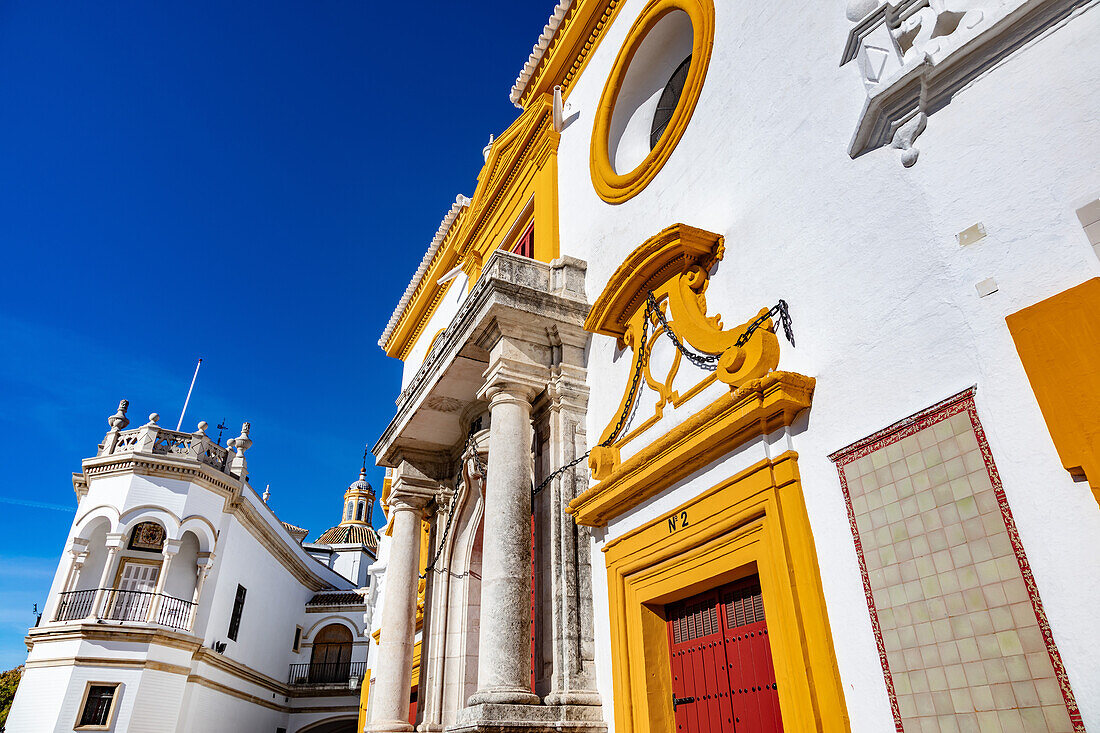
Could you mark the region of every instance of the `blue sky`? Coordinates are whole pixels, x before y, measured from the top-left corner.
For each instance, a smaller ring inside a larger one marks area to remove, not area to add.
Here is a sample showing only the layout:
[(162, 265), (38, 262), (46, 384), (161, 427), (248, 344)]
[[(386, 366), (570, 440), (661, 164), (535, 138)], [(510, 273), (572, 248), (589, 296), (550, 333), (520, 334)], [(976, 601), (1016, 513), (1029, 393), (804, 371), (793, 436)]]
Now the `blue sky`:
[[(76, 506), (69, 475), (96, 449), (119, 398), (129, 398), (134, 426), (155, 410), (174, 428), (197, 357), (205, 359), (184, 425), (225, 420), (234, 432), (249, 419), (255, 444), (248, 456), (254, 487), (271, 483), (272, 505), (282, 518), (318, 533), (338, 520), (343, 489), (356, 477), (364, 444), (373, 444), (392, 414), (400, 367), (376, 346), (378, 336), (455, 194), (472, 194), (485, 142), (516, 118), (507, 93), (553, 6), (551, 0), (423, 3), (419, 6), (343, 1), (53, 3), (15, 0), (0, 4), (0, 426), (10, 451), (0, 481), (0, 670), (22, 663), (33, 603), (43, 603)], [(369, 480), (379, 488), (382, 471), (370, 467)]]

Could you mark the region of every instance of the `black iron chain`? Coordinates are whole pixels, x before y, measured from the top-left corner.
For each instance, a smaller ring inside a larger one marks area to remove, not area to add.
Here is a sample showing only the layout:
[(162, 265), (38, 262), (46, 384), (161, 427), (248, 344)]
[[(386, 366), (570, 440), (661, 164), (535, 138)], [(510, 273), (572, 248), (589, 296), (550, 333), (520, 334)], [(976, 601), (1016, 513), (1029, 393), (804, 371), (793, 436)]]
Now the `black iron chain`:
[[(419, 575), (419, 579), (425, 579), (428, 573), (434, 570), (440, 558), (455, 517), (457, 500), (457, 490), (451, 501), (451, 509), (442, 535), (438, 543), (435, 555), (430, 563), (425, 567), (425, 571)], [(487, 472), (481, 461), (480, 455), (476, 447), (473, 432), (467, 439), (466, 449), (467, 453), (472, 447), (473, 456), (477, 469), (483, 483), (487, 480)]]
[[(700, 354), (686, 347), (669, 326), (662, 309), (651, 290), (647, 295), (646, 311), (642, 321), (642, 330), (639, 340), (637, 365), (631, 381), (625, 406), (608, 438), (600, 443), (598, 447), (610, 447), (618, 438), (633, 410), (636, 393), (649, 355), (646, 350), (648, 345), (648, 326), (652, 317), (656, 318), (665, 333), (684, 357), (697, 367), (709, 371), (716, 371), (720, 355)], [(777, 314), (787, 340), (794, 346), (793, 326), (786, 301), (781, 299), (767, 313), (754, 320), (738, 338), (734, 345), (741, 347), (746, 344), (754, 332), (771, 318)], [(555, 470), (532, 490), (532, 499), (556, 478), (588, 458), (592, 449)]]

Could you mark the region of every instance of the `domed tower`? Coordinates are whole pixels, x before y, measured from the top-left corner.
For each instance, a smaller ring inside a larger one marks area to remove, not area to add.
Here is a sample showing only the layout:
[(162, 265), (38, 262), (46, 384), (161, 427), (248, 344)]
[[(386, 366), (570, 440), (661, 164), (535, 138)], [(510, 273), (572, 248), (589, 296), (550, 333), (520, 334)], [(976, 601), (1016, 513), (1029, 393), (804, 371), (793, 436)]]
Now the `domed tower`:
[(338, 525), (330, 528), (321, 534), (316, 541), (306, 546), (307, 551), (316, 558), (359, 585), (366, 584), (366, 568), (376, 559), (378, 547), (378, 536), (372, 525), (375, 492), (367, 480), (364, 465), (360, 472), (359, 478), (348, 486), (344, 494), (342, 518)]

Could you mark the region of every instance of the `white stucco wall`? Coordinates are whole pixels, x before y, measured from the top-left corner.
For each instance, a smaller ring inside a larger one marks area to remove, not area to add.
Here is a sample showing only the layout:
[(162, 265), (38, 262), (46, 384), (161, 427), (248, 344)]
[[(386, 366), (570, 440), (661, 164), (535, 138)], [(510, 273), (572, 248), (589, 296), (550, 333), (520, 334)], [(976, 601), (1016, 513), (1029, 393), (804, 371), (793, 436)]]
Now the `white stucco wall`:
[[(894, 150), (880, 149), (853, 161), (846, 150), (866, 94), (855, 66), (837, 66), (850, 27), (840, 3), (715, 3), (717, 29), (708, 78), (687, 131), (664, 168), (641, 194), (616, 207), (599, 200), (590, 181), (589, 152), (594, 111), (615, 54), (645, 2), (627, 1), (569, 94), (568, 104), (579, 115), (562, 133), (559, 154), (562, 252), (588, 261), (588, 299), (597, 298), (610, 275), (635, 246), (671, 223), (682, 222), (726, 235), (726, 255), (706, 292), (710, 310), (732, 326), (783, 297), (790, 304), (798, 348), (782, 343), (781, 367), (818, 378), (808, 426), (791, 440), (797, 450), (853, 731), (891, 730), (893, 726), (836, 470), (827, 454), (976, 383), (978, 408), (1086, 726), (1100, 726), (1100, 641), (1093, 632), (1090, 610), (1100, 604), (1100, 513), (1086, 485), (1074, 483), (1062, 468), (1005, 325), (1004, 316), (1097, 275), (1100, 266), (1075, 216), (1075, 209), (1100, 194), (1100, 100), (1098, 96), (1100, 11), (1090, 10), (1015, 54), (930, 117), (915, 168), (902, 168)], [(629, 367), (608, 338), (595, 336), (588, 355), (591, 399), (587, 434), (599, 436), (619, 403)], [(690, 498), (753, 459), (745, 456), (711, 467), (609, 527), (607, 539)], [(606, 575), (596, 566), (594, 574), (600, 687), (612, 721)], [(960, 247), (954, 235), (980, 221), (989, 235), (974, 246)], [(1000, 291), (979, 299), (974, 284), (995, 277)]]
[[(216, 641), (226, 642), (225, 658), (284, 684), (292, 662), (309, 662), (309, 627), (331, 617), (349, 625), (357, 639), (352, 660), (366, 659), (362, 614), (328, 614), (307, 612), (305, 604), (315, 593), (277, 559), (273, 549), (229, 511), (224, 497), (198, 484), (154, 476), (123, 474), (93, 479), (78, 506), (66, 545), (78, 536), (88, 537), (91, 553), (77, 588), (97, 588), (107, 553), (103, 545), (107, 532), (127, 532), (137, 522), (153, 518), (165, 526), (169, 538), (180, 538), (181, 528), (193, 527), (198, 535), (186, 533), (168, 572), (164, 592), (191, 600), (198, 551), (213, 551), (213, 565), (200, 596), (192, 633), (207, 649)], [(135, 641), (130, 637), (89, 638), (65, 634), (59, 637), (37, 636), (9, 721), (9, 731), (71, 730), (88, 679), (124, 684), (113, 731), (220, 731), (269, 730), (288, 725), (290, 698), (195, 657), (187, 647)], [(241, 498), (252, 505), (262, 521), (315, 577), (317, 585), (350, 590), (354, 584), (304, 553), (249, 487)], [(73, 629), (77, 625), (53, 622), (58, 594), (69, 574), (70, 554), (63, 553), (39, 631)], [(227, 633), (238, 583), (248, 588), (237, 641), (228, 640)], [(314, 701), (314, 718), (325, 717), (324, 708), (355, 703), (357, 691)], [(188, 680), (183, 670), (251, 698), (247, 699)], [(306, 630), (301, 653), (291, 651), (296, 625)], [(161, 554), (124, 551), (120, 554), (159, 562)], [(91, 626), (96, 631), (110, 631), (118, 620)], [(117, 571), (117, 560), (108, 575), (109, 587)], [(71, 659), (85, 660), (79, 665), (64, 664)]]

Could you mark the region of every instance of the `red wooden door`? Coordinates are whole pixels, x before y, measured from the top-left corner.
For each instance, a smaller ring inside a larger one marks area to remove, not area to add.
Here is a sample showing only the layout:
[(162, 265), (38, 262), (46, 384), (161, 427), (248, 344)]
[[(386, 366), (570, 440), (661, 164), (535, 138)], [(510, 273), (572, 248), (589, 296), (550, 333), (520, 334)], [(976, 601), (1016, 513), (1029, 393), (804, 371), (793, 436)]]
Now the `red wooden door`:
[(729, 673), (735, 730), (741, 733), (770, 733), (782, 731), (776, 681), (760, 587), (756, 577), (720, 590), (720, 609), (722, 613), (727, 668)]
[(666, 612), (673, 680), (673, 699), (677, 730), (686, 733), (781, 733), (782, 727), (760, 590), (757, 580), (753, 577), (668, 606)]

